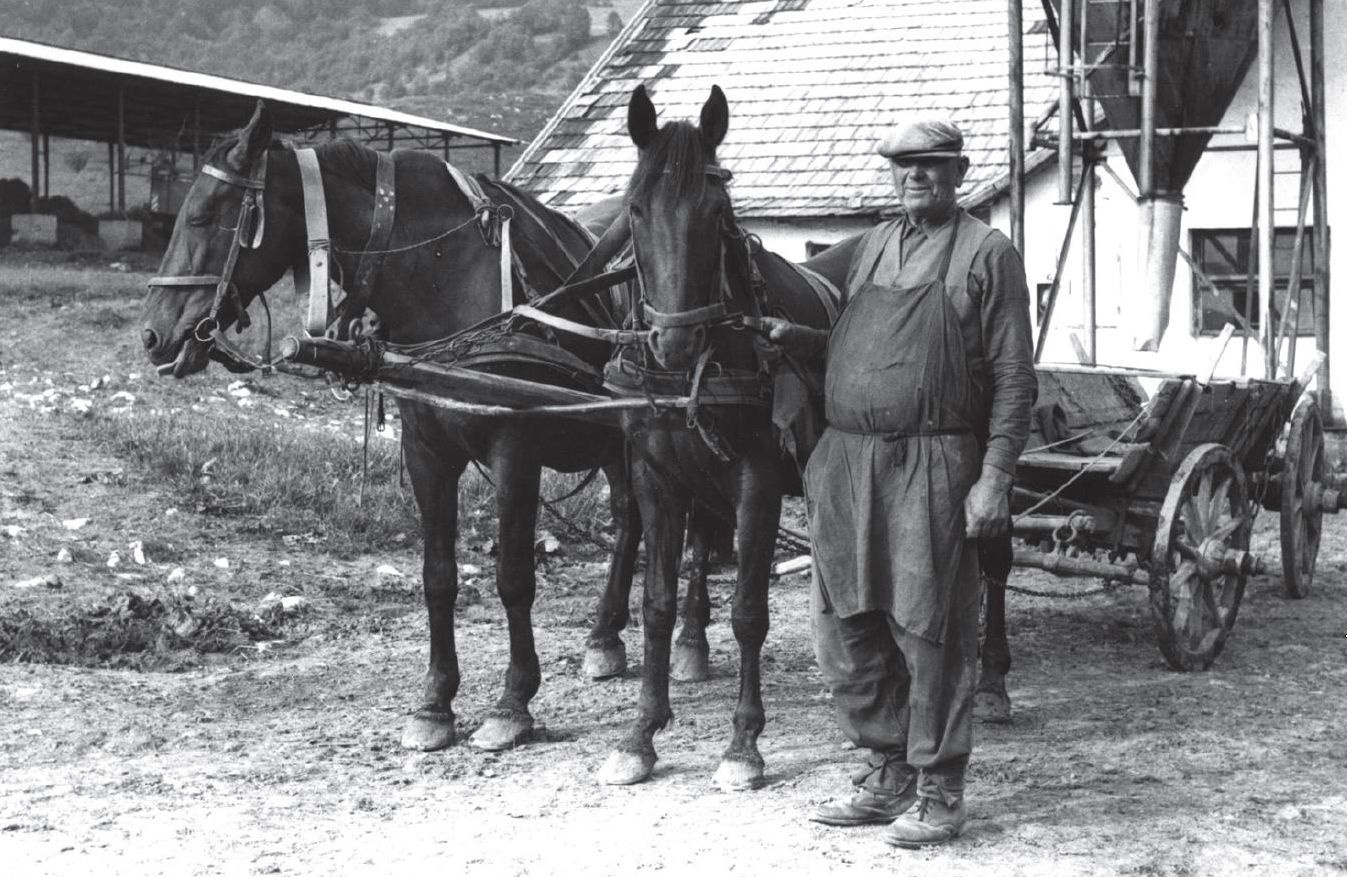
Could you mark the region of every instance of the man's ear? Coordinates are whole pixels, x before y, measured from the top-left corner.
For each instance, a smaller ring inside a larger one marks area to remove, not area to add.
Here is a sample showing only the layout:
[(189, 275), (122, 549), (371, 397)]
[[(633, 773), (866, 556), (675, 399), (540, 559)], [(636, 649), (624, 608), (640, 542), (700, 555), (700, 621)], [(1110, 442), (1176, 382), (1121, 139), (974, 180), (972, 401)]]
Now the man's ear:
[(965, 155), (961, 155), (957, 160), (958, 161), (955, 186), (961, 186), (970, 167), (970, 161), (969, 157)]

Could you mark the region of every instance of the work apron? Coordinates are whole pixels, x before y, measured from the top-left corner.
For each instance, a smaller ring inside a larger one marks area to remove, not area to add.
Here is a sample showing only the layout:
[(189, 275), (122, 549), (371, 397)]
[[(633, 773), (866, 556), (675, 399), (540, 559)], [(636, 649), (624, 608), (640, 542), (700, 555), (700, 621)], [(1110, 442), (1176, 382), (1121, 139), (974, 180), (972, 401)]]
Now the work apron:
[[(824, 401), (828, 426), (809, 461), (804, 479), (817, 582), (825, 607), (843, 617), (876, 610), (888, 613), (899, 627), (932, 642), (942, 642), (949, 605), (967, 605), (965, 589), (977, 589), (976, 563), (959, 568), (966, 550), (963, 500), (981, 471), (981, 451), (975, 432), (983, 414), (969, 352), (947, 280), (961, 222), (980, 227), (962, 216), (955, 221), (936, 272), (928, 258), (907, 260), (890, 285), (872, 282), (873, 268), (852, 281), (852, 295), (829, 337)], [(956, 268), (962, 297), (972, 253), (985, 235), (973, 226)]]

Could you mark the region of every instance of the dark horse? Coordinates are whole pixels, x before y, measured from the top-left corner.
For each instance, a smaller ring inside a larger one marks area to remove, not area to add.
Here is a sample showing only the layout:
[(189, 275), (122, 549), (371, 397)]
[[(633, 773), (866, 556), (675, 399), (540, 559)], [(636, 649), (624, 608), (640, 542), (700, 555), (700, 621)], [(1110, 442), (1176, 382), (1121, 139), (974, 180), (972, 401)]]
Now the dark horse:
[[(458, 363), (552, 385), (596, 391), (611, 346), (602, 340), (523, 327), (492, 344), (456, 350), (440, 341), (489, 320), (502, 309), (498, 215), (501, 202), (513, 207), (515, 228), (514, 303), (522, 302), (526, 289), (554, 289), (591, 243), (575, 222), (509, 186), (476, 178), (489, 203), (474, 202), (440, 158), (425, 152), (378, 153), (350, 141), (335, 141), (316, 148), (337, 280), (347, 290), (341, 319), (352, 320), (364, 306), (376, 315), (390, 349), (460, 357)], [(454, 635), (458, 482), (469, 461), (483, 463), (495, 488), (499, 526), (496, 586), (509, 621), (510, 661), (499, 702), (469, 741), (485, 749), (501, 749), (527, 740), (533, 724), (528, 705), (541, 683), (530, 614), (536, 589), (533, 550), (541, 468), (572, 472), (605, 467), (618, 539), (585, 663), (594, 676), (617, 675), (626, 665), (618, 633), (625, 625), (639, 526), (626, 482), (622, 432), (612, 425), (576, 420), (481, 417), (399, 399), (404, 455), (424, 528), (423, 580), (431, 639), (424, 699), (405, 729), (402, 745), (424, 751), (454, 744), (457, 727), (452, 705), (461, 681)], [(203, 369), (211, 358), (240, 367), (220, 334), (289, 269), (304, 277), (311, 261), (304, 188), (297, 152), (274, 142), (269, 117), (262, 104), (246, 127), (214, 146), (187, 196), (162, 263), (144, 305), (142, 335), (150, 360), (178, 378)], [(619, 325), (626, 303), (610, 293), (602, 309), (592, 300), (559, 304), (554, 313), (585, 325)]]
[(735, 529), (738, 571), (731, 625), (740, 648), (739, 693), (731, 740), (715, 776), (718, 784), (729, 789), (753, 788), (762, 780), (763, 762), (756, 743), (766, 721), (760, 691), (760, 653), (768, 628), (767, 585), (783, 493), (799, 484), (798, 465), (786, 453), (773, 417), (773, 376), (779, 355), (745, 327), (745, 316), (787, 312), (795, 321), (826, 328), (829, 310), (801, 273), (784, 260), (766, 251), (737, 225), (726, 188), (728, 173), (716, 163), (716, 149), (727, 130), (728, 110), (718, 87), (702, 109), (700, 125), (679, 121), (658, 127), (654, 107), (641, 86), (630, 101), (628, 125), (639, 159), (625, 195), (642, 297), (631, 315), (647, 334), (644, 346), (626, 349), (608, 365), (606, 387), (617, 395), (673, 394), (691, 397), (687, 410), (638, 410), (623, 412), (623, 427), (631, 447), (633, 488), (639, 505), (647, 554), (643, 615), (645, 633), (644, 674), (637, 719), (604, 766), (600, 779), (619, 785), (648, 779), (656, 760), (653, 737), (672, 717), (668, 688), (676, 598), (676, 576), (689, 510), (698, 503)]
[[(652, 736), (673, 717), (668, 695), (668, 672), (676, 593), (676, 570), (688, 509), (694, 500), (735, 523), (739, 569), (731, 623), (740, 648), (740, 689), (731, 739), (715, 779), (725, 788), (749, 788), (760, 782), (764, 767), (756, 742), (766, 720), (760, 693), (760, 652), (768, 627), (767, 586), (774, 534), (784, 492), (799, 490), (799, 475), (811, 445), (797, 434), (789, 442), (780, 427), (792, 421), (778, 403), (773, 410), (771, 374), (783, 367), (770, 347), (745, 329), (746, 317), (771, 313), (814, 327), (828, 327), (830, 314), (793, 266), (765, 250), (737, 224), (726, 185), (731, 175), (717, 163), (716, 151), (728, 128), (728, 108), (722, 91), (714, 86), (696, 125), (681, 120), (658, 126), (655, 109), (643, 87), (636, 88), (628, 105), (628, 130), (639, 154), (626, 196), (642, 299), (631, 313), (648, 330), (646, 346), (609, 362), (607, 386), (616, 393), (683, 392), (702, 402), (685, 413), (627, 412), (622, 423), (632, 449), (633, 490), (640, 508), (648, 559), (645, 595), (645, 670), (637, 721), (605, 764), (602, 778), (609, 783), (634, 783), (649, 777), (656, 759)], [(1003, 584), (1010, 564), (1009, 537), (982, 547), (988, 572)], [(810, 372), (802, 363), (786, 363), (803, 376)], [(1000, 641), (1004, 643), (1004, 615), (999, 615)], [(818, 381), (805, 381), (806, 388), (818, 393)]]

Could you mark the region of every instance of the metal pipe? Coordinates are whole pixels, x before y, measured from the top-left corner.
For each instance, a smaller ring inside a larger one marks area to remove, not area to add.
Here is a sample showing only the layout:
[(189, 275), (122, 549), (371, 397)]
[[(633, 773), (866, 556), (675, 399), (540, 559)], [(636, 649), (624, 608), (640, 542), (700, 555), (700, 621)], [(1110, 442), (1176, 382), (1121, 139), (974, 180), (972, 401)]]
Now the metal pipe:
[(1011, 242), (1020, 253), (1024, 253), (1025, 247), (1024, 205), (1025, 193), (1024, 163), (1025, 159), (1024, 133), (1023, 76), (1023, 29), (1022, 0), (1008, 0), (1009, 71), (1009, 184)]
[[(1156, 136), (1180, 136), (1199, 133), (1226, 134), (1244, 133), (1247, 129), (1242, 125), (1217, 125), (1213, 126), (1197, 126), (1185, 128), (1157, 128), (1152, 132)], [(1120, 139), (1140, 137), (1143, 132), (1139, 129), (1100, 129), (1076, 132), (1075, 139), (1080, 140)], [(1288, 131), (1286, 139), (1292, 139)]]
[(1090, 514), (1075, 513), (1071, 515), (1030, 515), (1015, 519), (1013, 527), (1016, 533), (1032, 533), (1053, 532), (1063, 528), (1073, 529), (1083, 532), (1095, 532), (1097, 528), (1095, 520)]
[(1085, 334), (1084, 347), (1088, 365), (1097, 364), (1097, 306), (1096, 301), (1097, 277), (1095, 197), (1096, 176), (1094, 160), (1086, 160), (1082, 175), (1082, 197), (1081, 220), (1082, 232), (1083, 306), (1085, 321)]
[(1097, 560), (1086, 557), (1071, 557), (1057, 553), (1047, 553), (1024, 549), (1015, 549), (1013, 559), (1014, 566), (1041, 569), (1059, 576), (1088, 577), (1120, 580), (1130, 584), (1149, 585), (1149, 577), (1146, 571), (1135, 565), (1126, 565)]
[(1073, 149), (1073, 120), (1074, 82), (1072, 45), (1073, 35), (1074, 0), (1062, 0), (1058, 33), (1059, 85), (1058, 117), (1059, 121), (1058, 152), (1058, 204), (1072, 203)]
[(108, 184), (109, 188), (108, 194), (109, 198), (109, 212), (113, 212), (116, 208), (115, 171), (115, 145), (109, 140), (107, 147)]
[(43, 183), (42, 188), (44, 197), (50, 197), (50, 136), (45, 133), (42, 136)]
[(1143, 75), (1140, 114), (1140, 134), (1138, 179), (1139, 195), (1144, 199), (1155, 195), (1154, 155), (1156, 80), (1158, 73), (1159, 11), (1158, 0), (1145, 0), (1144, 19)]
[(1310, 0), (1310, 88), (1312, 99), (1311, 115), (1317, 160), (1314, 172), (1313, 188), (1314, 240), (1314, 317), (1316, 346), (1323, 356), (1317, 375), (1319, 408), (1330, 421), (1335, 419), (1330, 385), (1330, 245), (1327, 223), (1326, 130), (1325, 69), (1325, 45), (1323, 0)]
[(1258, 259), (1258, 289), (1261, 332), (1264, 354), (1264, 376), (1271, 378), (1275, 373), (1275, 343), (1271, 318), (1274, 274), (1273, 243), (1275, 234), (1273, 140), (1274, 84), (1272, 37), (1274, 13), (1273, 0), (1258, 0), (1258, 90), (1257, 117), (1259, 162), (1257, 184), (1259, 200)]

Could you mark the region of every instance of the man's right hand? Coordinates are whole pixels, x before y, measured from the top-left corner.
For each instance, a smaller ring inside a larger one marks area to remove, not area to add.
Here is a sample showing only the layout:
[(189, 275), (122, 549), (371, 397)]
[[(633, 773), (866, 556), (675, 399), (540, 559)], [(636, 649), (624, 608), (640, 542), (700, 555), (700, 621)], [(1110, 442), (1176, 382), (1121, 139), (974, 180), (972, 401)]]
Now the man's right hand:
[(768, 340), (798, 354), (807, 355), (820, 355), (826, 347), (827, 331), (797, 324), (781, 318), (769, 316), (755, 317), (746, 315), (743, 320), (745, 326), (764, 335)]

